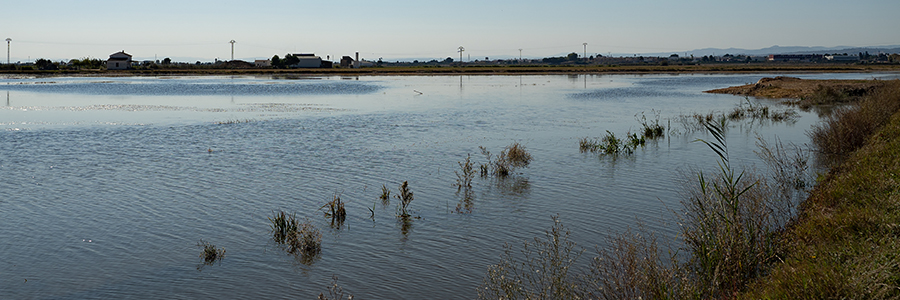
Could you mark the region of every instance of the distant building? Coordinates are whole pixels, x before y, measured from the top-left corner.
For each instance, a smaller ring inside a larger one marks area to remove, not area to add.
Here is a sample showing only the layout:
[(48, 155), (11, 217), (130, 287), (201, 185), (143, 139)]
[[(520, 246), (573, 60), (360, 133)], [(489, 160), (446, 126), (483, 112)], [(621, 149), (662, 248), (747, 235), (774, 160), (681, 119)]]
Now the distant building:
[(132, 64), (132, 55), (125, 53), (124, 50), (119, 52), (111, 54), (107, 62), (107, 69), (112, 70), (122, 70), (129, 69)]
[(826, 59), (830, 61), (858, 61), (860, 57), (849, 55), (826, 55), (825, 58)]
[(352, 57), (348, 56), (343, 56), (340, 61), (340, 66), (343, 68), (348, 68), (354, 65), (354, 60)]
[(271, 62), (272, 61), (267, 59), (265, 60), (255, 60), (254, 64), (256, 68), (270, 67), (272, 66)]
[(294, 54), (293, 56), (299, 60), (299, 62), (289, 67), (293, 68), (319, 68), (322, 66), (322, 62), (321, 58), (312, 54)]
[(768, 60), (771, 61), (807, 61), (805, 62), (820, 60), (824, 59), (824, 55), (812, 54), (776, 54), (772, 55), (769, 55)]

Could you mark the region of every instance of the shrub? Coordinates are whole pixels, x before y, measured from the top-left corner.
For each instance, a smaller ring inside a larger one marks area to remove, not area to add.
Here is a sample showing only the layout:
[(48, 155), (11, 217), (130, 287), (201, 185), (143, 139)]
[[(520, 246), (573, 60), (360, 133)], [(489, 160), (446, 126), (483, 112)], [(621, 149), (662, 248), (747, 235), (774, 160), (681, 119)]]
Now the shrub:
[(545, 232), (545, 239), (534, 238), (533, 242), (524, 242), (521, 252), (523, 261), (519, 261), (512, 253), (512, 248), (509, 244), (505, 244), (500, 263), (489, 267), (482, 284), (478, 289), (479, 299), (574, 299), (577, 291), (575, 276), (569, 274), (570, 269), (584, 250), (577, 250), (575, 242), (569, 240), (569, 231), (561, 224), (556, 215), (553, 219), (554, 224), (552, 228)]
[(517, 169), (527, 167), (533, 158), (530, 153), (528, 153), (525, 147), (516, 142), (503, 149), (499, 155), (495, 157), (484, 147), (479, 147), (482, 153), (489, 162), (480, 166), (482, 176), (486, 176), (490, 174), (501, 177), (505, 177), (511, 174)]
[(889, 120), (892, 115), (900, 109), (900, 80), (894, 80), (876, 89), (865, 97), (857, 104), (838, 109), (812, 130), (809, 134), (816, 149), (827, 157), (825, 158), (835, 164), (843, 160), (848, 154), (864, 145), (867, 138)]

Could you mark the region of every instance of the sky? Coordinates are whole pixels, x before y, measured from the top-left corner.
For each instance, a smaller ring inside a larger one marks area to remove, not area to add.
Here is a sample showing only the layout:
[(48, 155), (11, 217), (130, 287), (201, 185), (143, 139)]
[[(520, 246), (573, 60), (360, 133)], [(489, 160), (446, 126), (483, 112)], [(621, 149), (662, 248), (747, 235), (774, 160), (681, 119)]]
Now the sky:
[(589, 54), (683, 52), (703, 48), (729, 48), (758, 49), (774, 46), (883, 46), (900, 44), (900, 0), (817, 1), (771, 0), (746, 1), (704, 0), (535, 1), (531, 0), (387, 1), (365, 0), (324, 1), (160, 0), (156, 1), (54, 0), (0, 0), (0, 40), (10, 38), (9, 53), (12, 62), (47, 58), (55, 61), (86, 57), (105, 59), (112, 53), (124, 50), (138, 60), (171, 58), (176, 61), (207, 61), (232, 59), (230, 40), (234, 40), (234, 58), (249, 61), (290, 53), (312, 53), (333, 60), (358, 52), (363, 59), (391, 61), (410, 58), (429, 59), (459, 58), (458, 47), (464, 46), (463, 59), (476, 59), (520, 56), (538, 58), (576, 52)]

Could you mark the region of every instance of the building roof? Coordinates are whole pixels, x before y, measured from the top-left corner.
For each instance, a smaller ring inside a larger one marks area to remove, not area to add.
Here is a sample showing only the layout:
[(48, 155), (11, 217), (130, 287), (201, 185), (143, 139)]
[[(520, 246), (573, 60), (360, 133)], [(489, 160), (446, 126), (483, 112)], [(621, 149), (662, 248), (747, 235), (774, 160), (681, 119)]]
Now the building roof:
[(122, 50), (122, 51), (114, 53), (110, 55), (110, 58), (112, 58), (115, 56), (119, 57), (123, 57), (128, 56), (126, 57), (130, 58), (133, 56), (129, 54), (124, 52), (124, 50)]

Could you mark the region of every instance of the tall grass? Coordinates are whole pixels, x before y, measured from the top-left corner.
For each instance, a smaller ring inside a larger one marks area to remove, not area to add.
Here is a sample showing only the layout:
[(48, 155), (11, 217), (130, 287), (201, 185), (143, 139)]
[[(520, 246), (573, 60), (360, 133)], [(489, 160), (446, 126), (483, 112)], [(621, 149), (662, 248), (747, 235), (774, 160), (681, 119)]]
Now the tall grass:
[(829, 165), (835, 165), (841, 162), (850, 153), (861, 147), (865, 144), (867, 138), (884, 125), (894, 113), (900, 110), (900, 80), (893, 80), (888, 82), (881, 88), (876, 89), (863, 98), (859, 103), (837, 109), (809, 133), (813, 144), (820, 153), (824, 155)]
[(489, 267), (482, 284), (478, 289), (478, 295), (480, 299), (572, 299), (576, 298), (578, 286), (574, 274), (570, 274), (570, 270), (583, 251), (576, 248), (575, 242), (569, 240), (570, 232), (559, 222), (558, 217), (553, 217), (554, 226), (546, 232), (544, 239), (536, 238), (530, 242), (523, 243), (520, 255), (513, 254), (513, 247), (508, 244), (504, 245), (504, 252), (499, 263)]
[(300, 259), (301, 263), (308, 264), (312, 263), (321, 251), (321, 239), (322, 235), (316, 227), (307, 219), (302, 222), (297, 219), (295, 214), (288, 214), (283, 211), (275, 212), (273, 216), (268, 218), (270, 222), (270, 228), (275, 242), (284, 246), (287, 253), (298, 255)]
[(556, 219), (553, 229), (547, 232), (545, 240), (537, 239), (532, 243), (525, 243), (521, 255), (512, 255), (510, 246), (506, 246), (500, 263), (490, 267), (478, 295), (483, 299), (640, 299), (729, 298), (742, 290), (748, 282), (764, 274), (768, 265), (777, 260), (780, 249), (776, 239), (777, 235), (793, 216), (789, 201), (773, 195), (772, 190), (765, 178), (733, 169), (728, 153), (728, 146), (725, 137), (729, 122), (725, 116), (703, 123), (712, 139), (702, 140), (718, 157), (717, 171), (711, 173), (697, 172), (684, 185), (682, 208), (676, 216), (680, 229), (678, 247), (661, 248), (657, 237), (645, 230), (630, 231), (610, 237), (609, 248), (599, 249), (588, 270), (579, 276), (568, 273), (579, 253), (574, 242), (568, 240), (568, 231), (563, 230)]
[(332, 194), (332, 200), (323, 205), (320, 209), (329, 209), (324, 212), (326, 218), (330, 218), (332, 227), (339, 228), (343, 225), (346, 217), (346, 212), (344, 202), (343, 202), (339, 193)]

